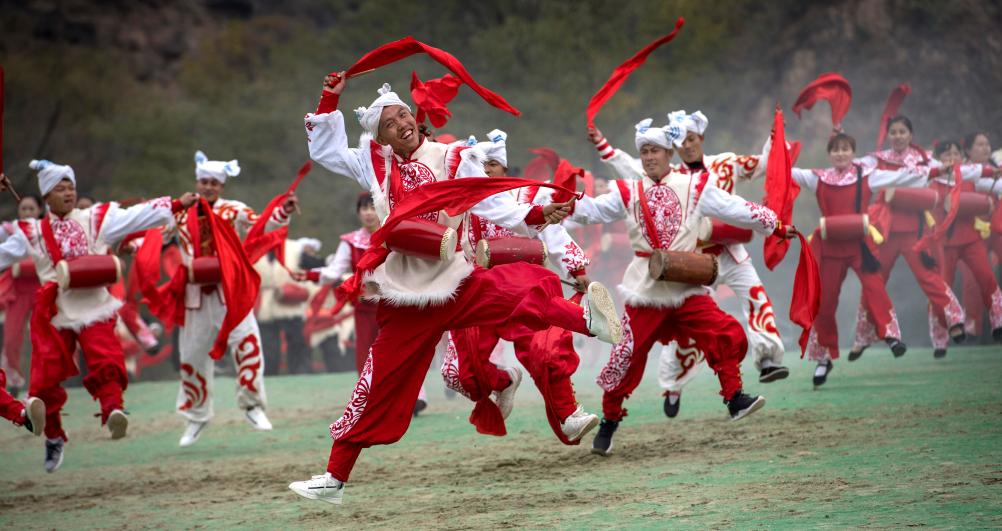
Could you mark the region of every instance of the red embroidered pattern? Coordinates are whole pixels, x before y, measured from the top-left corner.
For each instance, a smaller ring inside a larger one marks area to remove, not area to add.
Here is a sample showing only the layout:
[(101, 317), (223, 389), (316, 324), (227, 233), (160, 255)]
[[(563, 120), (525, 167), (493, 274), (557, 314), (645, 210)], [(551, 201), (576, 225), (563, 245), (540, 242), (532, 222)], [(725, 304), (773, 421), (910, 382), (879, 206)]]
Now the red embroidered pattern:
[(821, 362), (833, 359), (836, 357), (830, 348), (820, 345), (818, 340), (816, 330), (812, 327), (810, 332), (806, 350), (806, 357), (810, 360), (817, 362)]
[(67, 260), (89, 254), (89, 245), (83, 227), (77, 222), (71, 219), (59, 219), (52, 215), (50, 222), (56, 242), (58, 242), (63, 258)]
[(262, 363), (258, 338), (255, 334), (249, 334), (238, 344), (235, 354), (235, 358), (238, 368), (237, 380), (239, 384), (254, 393), (258, 392), (255, 383)]
[(949, 299), (949, 303), (942, 309), (946, 319), (946, 325), (951, 326), (964, 323), (965, 319), (965, 311), (957, 299), (951, 288), (943, 280), (943, 288)]
[(162, 209), (166, 209), (170, 210), (172, 207), (172, 199), (168, 196), (163, 196), (152, 200), (148, 201), (149, 206), (155, 209), (159, 208)]
[(561, 260), (568, 272), (572, 272), (581, 270), (587, 267), (591, 263), (580, 247), (575, 242), (569, 241), (564, 250), (564, 255)]
[(923, 164), (926, 159), (923, 153), (912, 147), (908, 147), (903, 153), (899, 153), (891, 149), (875, 152), (872, 156), (887, 164), (894, 166), (914, 168)]
[(771, 209), (759, 204), (751, 202), (744, 203), (750, 212), (750, 216), (752, 220), (757, 220), (765, 230), (774, 230), (777, 224), (777, 216)]
[(441, 372), (446, 387), (472, 400), (470, 395), (461, 384), (459, 376), (459, 370), (458, 353), (451, 334), (449, 333), (446, 352), (443, 357)]
[[(856, 316), (856, 330), (854, 344), (855, 347), (865, 347), (870, 345), (879, 340), (873, 322), (864, 306), (860, 302)], [(896, 335), (891, 337), (900, 338), (900, 335)], [(894, 323), (897, 323), (895, 318)]]
[(676, 381), (681, 381), (698, 363), (704, 359), (702, 352), (695, 346), (694, 341), (690, 341), (690, 346), (684, 348), (679, 345), (676, 350), (676, 357), (682, 370), (675, 378)]
[(186, 411), (194, 407), (199, 407), (204, 404), (208, 394), (206, 381), (204, 377), (196, 371), (192, 365), (183, 362), (180, 367), (182, 380), (182, 386), (186, 399), (184, 403), (179, 407), (179, 411)]
[(841, 171), (833, 167), (822, 169), (815, 169), (811, 171), (823, 182), (829, 185), (836, 186), (847, 186), (855, 183), (857, 179), (857, 172), (855, 166), (851, 165)]
[(332, 439), (337, 440), (348, 432), (357, 422), (364, 411), (366, 406), (372, 380), (372, 353), (370, 347), (370, 351), (350, 400), (346, 407), (344, 414), (334, 423), (330, 425), (330, 432)]
[[(436, 179), (432, 171), (424, 164), (418, 161), (401, 162), (399, 168), (402, 187), (405, 193), (410, 192), (426, 184), (434, 183)], [(430, 212), (417, 217), (417, 218), (435, 222), (438, 222), (438, 212)], [(390, 202), (391, 210), (395, 205), (396, 202), (391, 193)]]
[[(485, 239), (504, 237), (518, 237), (514, 232), (504, 227), (495, 224), (478, 216), (476, 218), (480, 224), (481, 237)], [(467, 232), (470, 243), (475, 250), (477, 243), (476, 239), (476, 233), (471, 226)]]
[(339, 238), (353, 247), (364, 250), (368, 249), (370, 245), (370, 239), (371, 235), (364, 229), (359, 229), (343, 235)]
[(991, 297), (992, 304), (989, 312), (992, 329), (995, 330), (1002, 327), (1002, 291), (997, 287)]
[(625, 377), (630, 367), (634, 350), (634, 341), (633, 334), (629, 319), (629, 315), (624, 313), (622, 320), (622, 340), (612, 348), (609, 361), (604, 367), (596, 379), (596, 383), (605, 391), (610, 392), (619, 386)]
[(749, 328), (756, 333), (778, 335), (772, 304), (765, 291), (764, 286), (759, 285), (751, 288), (749, 292)]
[[(663, 185), (654, 185), (647, 188), (645, 192), (659, 239), (661, 248), (668, 249), (676, 236), (682, 224), (682, 208), (679, 198), (670, 187)], [(647, 232), (647, 227), (642, 218), (642, 214), (638, 214), (638, 224), (645, 239), (654, 247), (652, 238)]]

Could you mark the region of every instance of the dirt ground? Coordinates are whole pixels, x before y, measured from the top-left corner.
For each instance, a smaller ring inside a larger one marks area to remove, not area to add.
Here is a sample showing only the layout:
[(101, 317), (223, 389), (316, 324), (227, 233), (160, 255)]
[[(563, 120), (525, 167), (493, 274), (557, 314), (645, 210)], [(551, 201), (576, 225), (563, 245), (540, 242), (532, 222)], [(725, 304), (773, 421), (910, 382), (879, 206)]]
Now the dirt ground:
[[(274, 432), (255, 432), (246, 425), (233, 404), (232, 379), (219, 379), (216, 418), (194, 447), (177, 448), (182, 422), (172, 411), (175, 382), (133, 384), (126, 394), (131, 417), (129, 438), (112, 442), (91, 415), (98, 408), (81, 389), (72, 389), (65, 419), (71, 438), (63, 468), (51, 476), (43, 471), (43, 442), (8, 426), (0, 430), (0, 527), (5, 529), (52, 528), (229, 528), (505, 528), (509, 527), (608, 528), (815, 528), (886, 527), (980, 528), (1002, 526), (1002, 348), (953, 348), (946, 360), (934, 360), (929, 350), (913, 349), (900, 361), (875, 348), (854, 364), (838, 362), (827, 387), (815, 392), (810, 383), (813, 367), (790, 352), (791, 379), (767, 385), (758, 384), (751, 366), (745, 366), (746, 390), (768, 396), (766, 409), (736, 424), (726, 419), (713, 375), (706, 368), (684, 393), (680, 416), (669, 420), (661, 412), (661, 397), (651, 365), (644, 383), (627, 403), (630, 412), (616, 436), (616, 453), (607, 459), (589, 454), (590, 438), (580, 447), (563, 447), (549, 431), (538, 395), (527, 378), (504, 438), (479, 436), (466, 420), (471, 405), (462, 399), (446, 400), (436, 372), (426, 380), (431, 404), (399, 444), (366, 450), (358, 462), (341, 507), (301, 499), (287, 489), (287, 483), (323, 472), (330, 441), (326, 426), (338, 416), (354, 382), (348, 374), (272, 378), (267, 382)], [(581, 402), (590, 412), (599, 409), (600, 393), (592, 381), (597, 367), (584, 367), (575, 380)]]

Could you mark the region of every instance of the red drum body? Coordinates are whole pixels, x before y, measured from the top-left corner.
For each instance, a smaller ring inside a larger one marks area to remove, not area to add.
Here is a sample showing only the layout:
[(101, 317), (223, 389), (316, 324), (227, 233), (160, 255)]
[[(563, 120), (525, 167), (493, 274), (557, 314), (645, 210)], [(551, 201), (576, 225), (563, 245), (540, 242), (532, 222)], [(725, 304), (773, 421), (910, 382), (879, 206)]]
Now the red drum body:
[(448, 261), (455, 255), (457, 240), (457, 234), (455, 230), (441, 224), (429, 221), (417, 219), (409, 219), (401, 222), (391, 230), (386, 239), (386, 247), (391, 250), (405, 255), (432, 261)]
[(34, 261), (29, 259), (30, 260), (23, 260), (14, 264), (11, 268), (11, 274), (13, 278), (16, 278), (30, 280), (39, 278), (35, 267)]
[(295, 283), (286, 283), (280, 288), (278, 295), (278, 301), (283, 304), (291, 305), (295, 305), (303, 303), (309, 300), (310, 294), (308, 289)]
[(861, 240), (865, 238), (869, 231), (869, 222), (868, 215), (864, 214), (847, 214), (841, 215), (822, 217), (819, 224), (819, 231), (820, 235), (823, 240), (835, 240), (842, 241)]
[[(991, 200), (987, 195), (975, 192), (961, 192), (959, 198), (959, 204), (957, 210), (957, 217), (964, 217), (987, 216), (992, 213), (992, 204)], [(951, 204), (948, 200), (945, 205), (945, 209), (949, 211)]]
[(219, 258), (215, 256), (201, 256), (193, 259), (190, 267), (188, 271), (188, 282), (197, 285), (212, 285), (220, 283), (222, 279), (221, 268)]
[(716, 281), (718, 274), (718, 265), (716, 257), (712, 255), (689, 252), (655, 250), (649, 258), (649, 273), (652, 279), (656, 280), (669, 281), (697, 285), (711, 285)]
[(476, 254), (476, 263), (482, 267), (489, 268), (499, 265), (520, 262), (538, 265), (543, 265), (546, 260), (547, 250), (544, 242), (537, 239), (507, 237), (509, 238), (500, 238), (482, 239), (477, 243)]
[(924, 211), (933, 209), (939, 201), (939, 194), (934, 190), (930, 188), (892, 188), (885, 192), (885, 198), (894, 210), (908, 212), (920, 213)]
[(61, 289), (93, 288), (111, 285), (119, 281), (122, 277), (122, 270), (121, 261), (114, 255), (88, 255), (76, 258), (71, 261), (63, 260), (57, 263), (56, 268), (57, 283)]
[(751, 229), (746, 229), (727, 224), (721, 221), (714, 219), (712, 223), (711, 233), (709, 239), (711, 243), (726, 245), (747, 243), (751, 241), (754, 233)]

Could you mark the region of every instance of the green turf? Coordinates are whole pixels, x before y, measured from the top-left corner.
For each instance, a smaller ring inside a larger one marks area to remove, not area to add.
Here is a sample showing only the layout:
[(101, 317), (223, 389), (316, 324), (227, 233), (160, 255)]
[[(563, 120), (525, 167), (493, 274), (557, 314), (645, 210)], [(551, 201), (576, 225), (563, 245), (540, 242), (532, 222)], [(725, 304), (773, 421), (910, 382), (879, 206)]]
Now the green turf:
[[(231, 377), (218, 379), (217, 416), (195, 447), (177, 448), (182, 422), (172, 411), (176, 382), (136, 383), (126, 393), (131, 419), (129, 438), (112, 442), (97, 425), (96, 406), (81, 389), (71, 389), (65, 420), (71, 439), (64, 467), (51, 476), (42, 471), (43, 442), (6, 425), (0, 433), (0, 529), (121, 527), (384, 528), (766, 528), (929, 527), (966, 529), (1002, 527), (1002, 348), (953, 348), (946, 360), (934, 360), (929, 350), (914, 349), (897, 361), (885, 350), (871, 350), (857, 363), (838, 362), (827, 386), (815, 392), (810, 384), (813, 366), (790, 355), (791, 379), (767, 385), (758, 384), (751, 366), (745, 366), (746, 390), (768, 396), (767, 408), (738, 423), (727, 422), (713, 375), (705, 369), (684, 393), (680, 417), (664, 418), (653, 366), (627, 406), (630, 412), (616, 436), (616, 453), (607, 459), (589, 454), (586, 446), (564, 447), (556, 441), (545, 422), (538, 395), (527, 378), (504, 438), (478, 436), (467, 422), (469, 402), (444, 400), (440, 379), (432, 372), (427, 380), (431, 405), (399, 444), (364, 451), (340, 507), (302, 500), (286, 489), (287, 482), (323, 472), (330, 440), (325, 427), (338, 416), (355, 380), (347, 374), (272, 378), (266, 382), (275, 432), (253, 432), (236, 411)], [(598, 409), (601, 394), (592, 382), (597, 366), (584, 366), (575, 380), (581, 402), (590, 412)]]

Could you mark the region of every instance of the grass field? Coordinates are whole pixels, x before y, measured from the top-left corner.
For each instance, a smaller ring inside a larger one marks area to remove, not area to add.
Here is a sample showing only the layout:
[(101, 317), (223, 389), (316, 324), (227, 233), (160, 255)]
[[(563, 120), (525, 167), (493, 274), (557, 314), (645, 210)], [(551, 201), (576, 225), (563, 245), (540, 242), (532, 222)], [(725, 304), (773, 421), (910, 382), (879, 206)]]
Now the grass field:
[[(628, 405), (630, 412), (616, 436), (616, 454), (607, 459), (589, 454), (590, 438), (578, 447), (562, 447), (548, 429), (538, 395), (527, 378), (504, 438), (478, 436), (466, 420), (471, 405), (463, 400), (446, 401), (436, 372), (427, 379), (431, 404), (399, 444), (364, 451), (340, 507), (301, 499), (286, 488), (289, 482), (323, 472), (330, 443), (327, 427), (339, 414), (355, 380), (348, 374), (272, 378), (267, 382), (274, 432), (255, 432), (242, 420), (230, 391), (217, 398), (217, 416), (195, 447), (177, 448), (182, 422), (172, 411), (176, 382), (140, 383), (129, 388), (126, 401), (132, 417), (128, 438), (112, 442), (91, 415), (98, 409), (81, 388), (71, 390), (65, 421), (71, 437), (64, 466), (52, 476), (43, 472), (43, 442), (7, 425), (0, 428), (0, 529), (122, 527), (217, 528), (499, 528), (828, 528), (867, 527), (1002, 528), (1002, 350), (996, 347), (954, 348), (946, 360), (934, 360), (929, 349), (914, 349), (897, 361), (885, 350), (873, 349), (856, 363), (838, 363), (826, 388), (814, 392), (809, 380), (814, 367), (790, 354), (791, 379), (761, 386), (746, 364), (746, 390), (768, 396), (766, 409), (738, 423), (727, 422), (712, 374), (706, 368), (683, 395), (682, 412), (676, 419), (665, 419), (652, 366)], [(590, 412), (599, 409), (600, 395), (592, 380), (597, 366), (583, 367), (575, 380), (581, 402)], [(216, 389), (232, 390), (233, 379), (220, 379)]]

